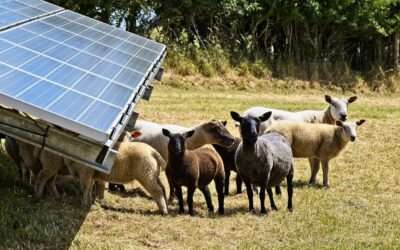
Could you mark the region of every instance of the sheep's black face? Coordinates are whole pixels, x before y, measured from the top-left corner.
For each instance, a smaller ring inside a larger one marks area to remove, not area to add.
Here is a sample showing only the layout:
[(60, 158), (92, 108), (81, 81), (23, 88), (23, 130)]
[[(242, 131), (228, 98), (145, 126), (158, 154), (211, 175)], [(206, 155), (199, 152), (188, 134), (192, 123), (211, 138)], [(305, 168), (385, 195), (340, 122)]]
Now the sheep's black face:
[(181, 155), (184, 153), (185, 149), (185, 140), (183, 136), (179, 134), (173, 134), (172, 136), (171, 134), (170, 140), (168, 145), (169, 153), (176, 155)]
[(194, 133), (194, 131), (193, 130), (185, 133), (183, 134), (175, 134), (169, 133), (171, 132), (166, 129), (162, 129), (163, 134), (168, 137), (169, 137), (168, 149), (170, 154), (177, 156), (180, 156), (184, 154), (185, 150), (185, 139), (191, 137)]
[(243, 141), (250, 143), (254, 143), (257, 141), (259, 129), (261, 122), (268, 120), (272, 113), (268, 112), (257, 118), (258, 117), (249, 117), (251, 116), (241, 117), (238, 113), (234, 112), (231, 112), (231, 115), (234, 120), (239, 122), (240, 124), (240, 132), (243, 139)]

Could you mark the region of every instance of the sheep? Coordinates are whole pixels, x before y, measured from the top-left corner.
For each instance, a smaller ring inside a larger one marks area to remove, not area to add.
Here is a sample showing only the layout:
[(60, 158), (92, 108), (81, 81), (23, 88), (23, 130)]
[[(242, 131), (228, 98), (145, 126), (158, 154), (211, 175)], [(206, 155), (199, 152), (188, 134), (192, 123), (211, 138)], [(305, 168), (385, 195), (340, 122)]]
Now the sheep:
[[(257, 107), (251, 108), (245, 111), (243, 115), (255, 116), (259, 116), (268, 111), (273, 111), (273, 117), (267, 121), (262, 123), (259, 130), (260, 135), (264, 133), (265, 129), (272, 125), (275, 121), (280, 120), (289, 120), (307, 123), (321, 123), (330, 124), (334, 125), (336, 120), (346, 121), (348, 114), (347, 108), (349, 104), (357, 100), (357, 96), (353, 96), (347, 99), (337, 99), (332, 97), (328, 95), (325, 95), (325, 101), (330, 104), (326, 109), (322, 110), (308, 110), (296, 112), (290, 112), (282, 110), (265, 108), (263, 107)], [(320, 167), (318, 162), (314, 159), (309, 158), (309, 163), (312, 172), (315, 165)], [(276, 188), (276, 194), (281, 194), (280, 188), (278, 185)]]
[[(65, 164), (75, 172), (79, 177), (83, 194), (83, 199), (82, 203), (85, 207), (90, 206), (93, 200), (92, 195), (93, 181), (99, 181), (100, 194), (104, 188), (104, 182), (111, 182), (120, 184), (130, 182), (136, 180), (150, 193), (155, 200), (161, 213), (164, 215), (168, 214), (166, 199), (165, 189), (159, 177), (161, 170), (166, 169), (166, 163), (159, 153), (148, 144), (137, 142), (122, 142), (118, 147), (118, 153), (112, 169), (109, 175), (95, 170), (75, 161), (64, 159), (60, 156), (47, 151), (42, 151), (41, 158), (43, 166), (43, 170), (44, 176), (39, 179), (40, 173), (37, 178), (38, 184), (37, 192), (43, 192), (42, 187), (46, 179), (54, 178), (58, 172)], [(100, 199), (103, 197), (100, 195)]]
[(314, 158), (316, 163), (313, 167), (311, 177), (309, 181), (310, 185), (315, 185), (316, 181), (316, 176), (319, 170), (319, 163), (322, 162), (323, 176), (323, 185), (328, 188), (329, 184), (328, 176), (329, 166), (329, 161), (336, 156), (342, 151), (349, 141), (355, 142), (356, 138), (356, 128), (361, 125), (366, 121), (363, 119), (356, 122), (348, 122), (336, 121), (336, 125), (302, 123), (290, 121), (281, 121), (277, 122), (267, 129), (265, 132), (267, 134), (272, 132), (281, 134), (286, 137), (292, 149), (294, 158)]
[[(242, 140), (240, 138), (234, 137), (234, 142), (232, 146), (228, 148), (226, 147), (221, 146), (217, 144), (211, 144), (221, 157), (223, 161), (225, 174), (225, 183), (224, 192), (225, 196), (229, 196), (229, 187), (230, 177), (231, 171), (237, 172), (236, 166), (235, 163), (235, 155), (237, 148)], [(238, 194), (242, 193), (242, 181), (239, 174), (237, 174), (236, 179), (236, 190)], [(226, 127), (227, 121), (222, 121), (221, 123)]]
[[(151, 122), (140, 120), (138, 120), (135, 125), (135, 130), (141, 132), (141, 135), (133, 140), (147, 143), (157, 150), (166, 161), (168, 161), (168, 139), (163, 135), (162, 130), (163, 128), (167, 129), (172, 133), (184, 133), (193, 130), (195, 131), (194, 135), (186, 140), (186, 147), (190, 150), (202, 147), (206, 144), (218, 144), (227, 147), (231, 146), (234, 141), (234, 138), (220, 121), (214, 120), (202, 123), (190, 128), (177, 125), (165, 124), (158, 124)], [(170, 190), (170, 195), (169, 202), (172, 202), (174, 198), (174, 191), (173, 187), (169, 182)]]
[(220, 215), (224, 214), (224, 194), (223, 192), (225, 176), (223, 163), (221, 158), (217, 152), (210, 148), (202, 148), (191, 150), (187, 150), (185, 144), (186, 139), (191, 138), (195, 133), (195, 129), (182, 134), (178, 133), (172, 134), (168, 129), (162, 129), (163, 135), (169, 139), (168, 146), (169, 155), (167, 168), (166, 169), (166, 174), (169, 181), (174, 187), (179, 203), (179, 214), (184, 212), (182, 192), (182, 186), (187, 187), (187, 202), (190, 216), (194, 216), (193, 205), (193, 196), (196, 188), (199, 188), (202, 192), (205, 198), (209, 212), (213, 212), (214, 208), (208, 186), (211, 181), (214, 180), (218, 196), (218, 200), (219, 206), (218, 211)]
[(330, 104), (326, 109), (322, 110), (308, 110), (296, 112), (291, 112), (277, 109), (273, 109), (261, 107), (254, 107), (246, 110), (243, 114), (243, 116), (251, 116), (256, 117), (260, 116), (266, 112), (271, 111), (273, 114), (272, 119), (270, 119), (265, 122), (261, 123), (260, 128), (259, 135), (262, 135), (266, 129), (274, 123), (270, 121), (284, 120), (288, 120), (307, 123), (321, 123), (330, 124), (334, 125), (336, 120), (346, 121), (348, 114), (347, 108), (349, 104), (357, 100), (357, 96), (353, 96), (347, 99), (337, 99), (332, 97), (328, 95), (325, 95), (325, 101)]
[(293, 163), (292, 151), (288, 142), (283, 136), (277, 133), (273, 133), (259, 136), (260, 124), (268, 120), (272, 112), (267, 112), (258, 117), (247, 116), (242, 117), (237, 113), (231, 110), (231, 117), (236, 121), (240, 123), (240, 132), (243, 139), (238, 148), (235, 155), (235, 161), (237, 169), (242, 179), (245, 184), (249, 203), (249, 210), (254, 212), (253, 199), (253, 193), (251, 189), (251, 184), (261, 187), (259, 195), (261, 206), (260, 214), (266, 214), (265, 203), (265, 192), (266, 188), (270, 200), (271, 208), (277, 210), (274, 200), (271, 187), (278, 185), (286, 178), (287, 180), (288, 204), (288, 210), (292, 212), (292, 204), (293, 188), (292, 184), (294, 168)]
[(9, 156), (14, 162), (17, 166), (22, 179), (25, 182), (27, 182), (31, 185), (35, 176), (34, 172), (38, 172), (38, 169), (40, 169), (40, 165), (39, 156), (40, 149), (34, 146), (24, 142), (20, 140), (15, 139), (9, 136), (6, 136), (5, 144), (5, 148)]

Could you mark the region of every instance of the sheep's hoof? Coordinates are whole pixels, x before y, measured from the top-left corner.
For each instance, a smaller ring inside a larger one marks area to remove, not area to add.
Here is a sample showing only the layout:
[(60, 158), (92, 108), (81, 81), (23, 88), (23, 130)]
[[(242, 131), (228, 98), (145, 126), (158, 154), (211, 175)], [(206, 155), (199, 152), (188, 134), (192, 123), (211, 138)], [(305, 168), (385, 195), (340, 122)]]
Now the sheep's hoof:
[(194, 212), (189, 212), (190, 216), (194, 217)]
[(249, 208), (249, 210), (248, 211), (254, 214), (256, 213), (255, 209), (253, 208)]
[(237, 193), (237, 194), (241, 194), (242, 192), (242, 190), (238, 190)]
[(229, 196), (229, 191), (228, 193), (224, 193), (224, 197), (225, 195), (226, 197)]
[(329, 188), (329, 184), (325, 184), (323, 185), (325, 189), (328, 189)]
[(288, 208), (288, 212), (293, 212), (293, 208)]
[(271, 209), (275, 211), (279, 210), (278, 209), (276, 206), (272, 206)]
[(167, 216), (168, 214), (168, 212), (166, 211), (164, 211), (162, 212), (161, 213), (162, 216)]
[(218, 212), (220, 215), (224, 215), (224, 209), (219, 209)]
[(184, 213), (184, 209), (179, 209), (178, 213), (181, 214), (183, 214)]
[(262, 217), (267, 215), (267, 214), (266, 210), (264, 210), (260, 211), (260, 215), (259, 213), (260, 217)]

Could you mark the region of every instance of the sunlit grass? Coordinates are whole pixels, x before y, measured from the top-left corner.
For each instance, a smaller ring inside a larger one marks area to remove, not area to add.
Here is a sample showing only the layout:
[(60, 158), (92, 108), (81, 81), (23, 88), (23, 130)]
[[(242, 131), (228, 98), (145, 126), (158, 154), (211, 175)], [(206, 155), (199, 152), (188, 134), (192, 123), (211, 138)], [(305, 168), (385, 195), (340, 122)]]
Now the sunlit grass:
[[(385, 248), (398, 246), (400, 242), (400, 170), (398, 162), (400, 153), (400, 98), (367, 94), (361, 94), (356, 102), (349, 107), (350, 120), (366, 118), (368, 122), (358, 129), (359, 140), (348, 145), (340, 156), (330, 162), (330, 189), (308, 187), (307, 182), (311, 173), (306, 159), (296, 159), (295, 171), (294, 212), (286, 212), (287, 198), (286, 191), (276, 199), (279, 210), (264, 217), (247, 212), (247, 194), (233, 195), (226, 198), (226, 216), (208, 214), (204, 199), (200, 192), (195, 193), (195, 217), (177, 215), (177, 204), (170, 205), (170, 214), (165, 217), (159, 216), (155, 202), (143, 196), (137, 183), (127, 185), (131, 195), (125, 197), (107, 192), (104, 201), (96, 204), (87, 212), (80, 207), (80, 195), (64, 195), (58, 199), (47, 197), (41, 201), (35, 201), (18, 180), (15, 168), (2, 149), (0, 156), (0, 248), (93, 248), (106, 249), (149, 248), (176, 249), (199, 248), (203, 249), (216, 248), (270, 248), (274, 247), (297, 248)], [(248, 107), (258, 105), (290, 110), (323, 109), (327, 106), (323, 97), (325, 91), (314, 90), (290, 93), (269, 89), (242, 91), (233, 90), (179, 89), (157, 85), (150, 102), (142, 102), (137, 106), (142, 118), (163, 123), (174, 123), (190, 126), (212, 118), (228, 121), (228, 129), (237, 136), (238, 132), (229, 116), (231, 110), (242, 112)], [(214, 205), (218, 205), (213, 183), (211, 187)], [(352, 93), (332, 93), (333, 96), (350, 97)], [(255, 206), (259, 212), (259, 199), (255, 197)], [(231, 193), (235, 193), (234, 180), (231, 184)], [(322, 178), (320, 173), (317, 178), (320, 184)]]

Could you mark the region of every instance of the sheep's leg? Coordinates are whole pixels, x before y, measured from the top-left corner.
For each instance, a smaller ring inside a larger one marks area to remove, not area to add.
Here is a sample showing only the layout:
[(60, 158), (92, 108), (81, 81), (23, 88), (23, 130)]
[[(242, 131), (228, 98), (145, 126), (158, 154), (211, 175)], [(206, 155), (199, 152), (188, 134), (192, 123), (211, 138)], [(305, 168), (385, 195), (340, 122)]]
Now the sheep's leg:
[(97, 197), (98, 198), (101, 200), (105, 198), (104, 197), (105, 185), (106, 185), (104, 181), (97, 180), (95, 183), (96, 187), (96, 191), (95, 198)]
[(22, 161), (20, 165), (20, 167), (22, 175), (22, 181), (25, 182), (23, 183), (28, 182), (27, 177), (27, 169), (25, 163)]
[(320, 167), (320, 160), (316, 158), (310, 158), (309, 160), (311, 168), (312, 173), (309, 182), (310, 185), (315, 185), (316, 183), (316, 177), (319, 171)]
[(52, 196), (57, 197), (59, 197), (59, 194), (57, 190), (56, 186), (57, 172), (49, 181), (49, 190)]
[[(183, 200), (182, 190), (181, 186), (174, 186), (176, 197), (177, 195), (179, 206), (179, 212), (180, 214), (184, 213), (184, 209)], [(171, 196), (170, 197), (171, 199)]]
[(273, 193), (271, 188), (267, 188), (267, 192), (269, 197), (271, 208), (273, 210), (278, 210), (274, 201), (273, 197)]
[(329, 182), (328, 178), (329, 166), (328, 161), (324, 160), (325, 161), (322, 161), (323, 179), (323, 183), (324, 187), (329, 187)]
[(90, 207), (93, 202), (92, 194), (93, 190), (93, 180), (91, 176), (87, 176), (87, 174), (85, 177), (81, 177), (81, 184), (83, 188), (83, 195), (82, 206), (88, 208)]
[(162, 185), (160, 180), (157, 178), (158, 179), (139, 180), (138, 180), (141, 185), (145, 188), (147, 192), (149, 192), (156, 202), (160, 212), (164, 215), (168, 214), (166, 201), (165, 198), (165, 191), (163, 185)]
[(193, 205), (193, 197), (196, 187), (190, 186), (189, 188), (188, 186), (187, 195), (187, 202), (190, 216), (194, 216)]
[(225, 177), (221, 170), (216, 176), (214, 180), (215, 180), (215, 185), (218, 197), (218, 202), (219, 204), (218, 211), (220, 215), (224, 214), (224, 194), (223, 190), (224, 184), (224, 179)]
[(199, 187), (199, 188), (203, 194), (205, 198), (207, 205), (209, 211), (212, 212), (214, 211), (214, 206), (213, 206), (210, 192), (209, 188), (206, 186), (204, 187)]
[(265, 203), (265, 191), (266, 185), (264, 184), (265, 185), (261, 185), (260, 188), (259, 196), (260, 200), (260, 204), (261, 208), (260, 213), (262, 214), (266, 214)]
[(229, 194), (229, 189), (230, 175), (231, 173), (229, 169), (227, 168), (225, 168), (225, 185), (224, 192), (225, 196), (228, 196)]
[(279, 184), (275, 186), (275, 194), (277, 195), (281, 195), (282, 194), (280, 184)]
[(54, 169), (50, 168), (43, 168), (39, 173), (36, 179), (35, 184), (35, 197), (37, 198), (41, 198), (43, 195), (44, 188), (47, 181), (51, 178), (58, 172), (58, 168)]
[(170, 189), (170, 193), (168, 201), (168, 204), (172, 203), (175, 197), (175, 193), (176, 193), (174, 190), (174, 185), (168, 180), (169, 187)]
[(286, 178), (287, 180), (287, 184), (288, 200), (288, 210), (291, 212), (293, 208), (292, 207), (293, 188), (292, 183), (293, 177), (293, 173), (289, 173), (291, 174), (288, 174)]
[(237, 194), (243, 193), (242, 192), (242, 180), (239, 174), (237, 174), (236, 179), (236, 186)]
[(248, 180), (243, 180), (244, 184), (245, 183), (247, 195), (248, 197), (249, 207), (249, 211), (254, 212), (253, 197), (252, 185), (251, 184)]

